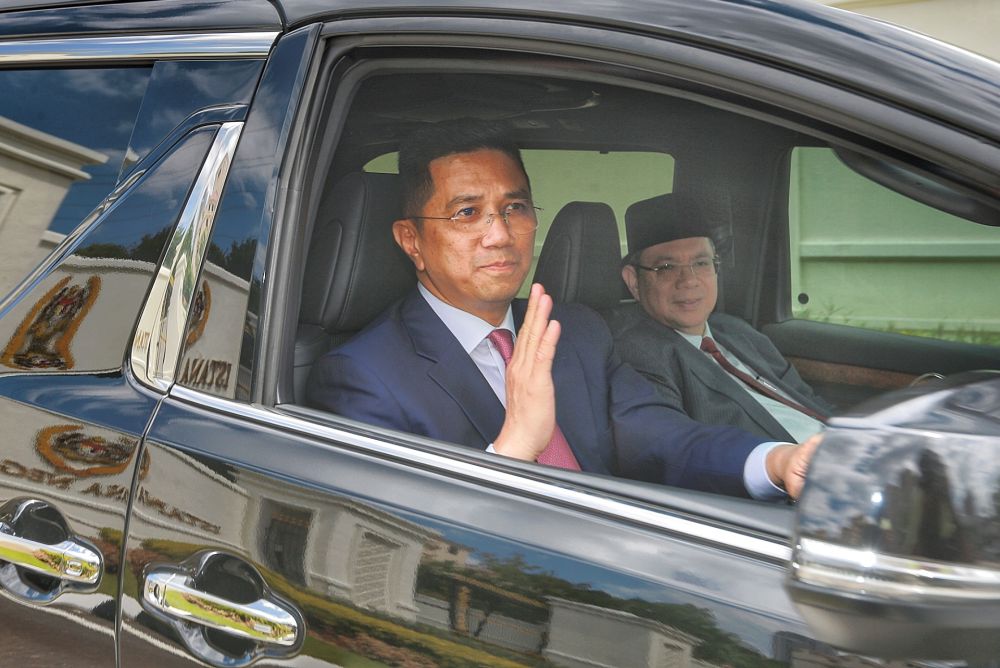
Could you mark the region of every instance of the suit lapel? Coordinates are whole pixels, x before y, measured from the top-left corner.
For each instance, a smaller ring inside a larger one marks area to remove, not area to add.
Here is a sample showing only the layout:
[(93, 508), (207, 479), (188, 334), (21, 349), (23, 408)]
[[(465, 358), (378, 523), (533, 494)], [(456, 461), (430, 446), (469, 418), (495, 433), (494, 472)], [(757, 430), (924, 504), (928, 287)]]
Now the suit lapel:
[[(750, 391), (706, 355), (684, 340), (679, 348), (689, 359), (689, 368), (702, 384), (727, 397), (739, 405), (752, 420), (768, 433), (788, 433), (768, 411), (750, 395)], [(731, 351), (728, 342), (720, 339), (721, 344)], [(713, 338), (720, 334), (713, 328)]]
[(483, 439), (484, 443), (491, 443), (499, 433), (505, 414), (502, 405), (476, 365), (418, 291), (414, 290), (407, 298), (402, 308), (402, 322), (411, 336), (416, 353), (429, 361), (427, 376), (442, 388), (460, 408)]
[[(770, 383), (784, 392), (795, 401), (818, 412), (823, 413), (825, 409), (801, 394), (794, 388), (789, 386), (776, 376), (772, 368), (767, 364), (759, 363), (754, 359), (745, 359), (753, 353), (757, 354), (753, 341), (740, 332), (729, 332), (723, 329), (717, 332), (718, 339), (729, 351), (743, 351), (740, 360)], [(712, 324), (714, 333), (716, 325)]]

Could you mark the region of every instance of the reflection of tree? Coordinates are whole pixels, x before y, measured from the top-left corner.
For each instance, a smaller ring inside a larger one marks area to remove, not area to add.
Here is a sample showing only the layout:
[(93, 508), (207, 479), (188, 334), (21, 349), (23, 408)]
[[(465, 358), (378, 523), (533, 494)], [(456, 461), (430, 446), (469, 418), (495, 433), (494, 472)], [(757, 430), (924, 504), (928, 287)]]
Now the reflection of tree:
[[(165, 228), (154, 234), (145, 234), (135, 245), (128, 247), (118, 243), (106, 242), (95, 242), (80, 248), (76, 254), (83, 257), (123, 259), (128, 259), (159, 263), (166, 241), (174, 231), (170, 228)], [(207, 256), (209, 261), (237, 276), (249, 279), (256, 247), (255, 239), (245, 239), (239, 242), (233, 241), (229, 249), (225, 252), (214, 242), (208, 247)]]
[(207, 255), (210, 261), (234, 275), (246, 279), (250, 279), (254, 254), (256, 249), (256, 239), (248, 238), (239, 242), (233, 241), (228, 251), (224, 251), (214, 242), (209, 247)]
[[(743, 644), (740, 638), (719, 628), (711, 611), (689, 604), (656, 603), (640, 599), (621, 599), (603, 591), (593, 589), (587, 584), (572, 583), (527, 563), (520, 554), (504, 559), (486, 554), (478, 567), (465, 567), (444, 561), (424, 562), (418, 573), (417, 589), (419, 593), (456, 602), (456, 593), (464, 590), (468, 605), (489, 615), (500, 614), (531, 623), (546, 623), (548, 612), (539, 597), (554, 597), (625, 612), (669, 626), (697, 637), (702, 642), (694, 651), (695, 658), (718, 665), (728, 664), (747, 668), (780, 666)], [(466, 633), (475, 637), (486, 623), (485, 618), (478, 628), (466, 629)]]
[(915, 554), (944, 561), (968, 562), (972, 557), (968, 535), (954, 505), (950, 488), (947, 468), (939, 455), (931, 450), (925, 450), (921, 455), (919, 462), (921, 477), (922, 502), (920, 515), (921, 521), (917, 529), (917, 542), (915, 546)]
[(92, 243), (79, 249), (76, 254), (83, 257), (129, 259), (158, 263), (165, 244), (169, 236), (172, 232), (172, 228), (165, 228), (154, 234), (145, 234), (133, 247), (126, 247), (120, 244), (107, 242), (98, 242)]

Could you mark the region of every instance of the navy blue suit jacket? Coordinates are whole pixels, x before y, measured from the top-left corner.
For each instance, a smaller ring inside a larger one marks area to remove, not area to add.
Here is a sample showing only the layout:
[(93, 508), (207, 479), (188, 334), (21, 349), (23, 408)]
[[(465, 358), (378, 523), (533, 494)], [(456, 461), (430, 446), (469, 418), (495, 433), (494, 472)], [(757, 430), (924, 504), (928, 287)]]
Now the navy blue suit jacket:
[[(607, 326), (593, 310), (577, 304), (556, 304), (551, 318), (560, 321), (562, 331), (553, 365), (557, 421), (583, 470), (684, 487), (744, 496), (743, 469), (746, 457), (762, 440), (736, 428), (702, 425), (662, 401), (651, 384), (617, 358)], [(506, 412), (474, 362), (416, 289), (391, 307), (355, 337), (315, 362), (307, 386), (307, 400), (310, 405), (365, 422), (484, 450), (499, 434)], [(519, 327), (526, 307), (524, 300), (514, 300), (514, 319)]]

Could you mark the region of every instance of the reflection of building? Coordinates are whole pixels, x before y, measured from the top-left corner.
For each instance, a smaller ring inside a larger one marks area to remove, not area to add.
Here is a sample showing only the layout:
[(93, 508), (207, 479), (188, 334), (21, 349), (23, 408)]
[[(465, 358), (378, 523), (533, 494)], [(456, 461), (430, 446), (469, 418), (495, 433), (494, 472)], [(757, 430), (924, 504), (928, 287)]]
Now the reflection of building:
[(692, 658), (692, 651), (700, 642), (697, 638), (661, 623), (639, 617), (626, 612), (549, 597), (551, 612), (548, 643), (542, 654), (552, 663), (573, 668), (592, 668), (596, 666), (614, 666), (622, 668), (668, 667), (673, 668), (706, 668), (710, 665)]
[(773, 648), (774, 660), (788, 665), (792, 668), (908, 668), (912, 666), (921, 666), (927, 664), (902, 661), (884, 661), (876, 659), (869, 659), (837, 651), (832, 647), (814, 639), (795, 633), (782, 631), (775, 634), (773, 638)]
[(44, 257), (47, 251), (41, 244), (51, 222), (71, 185), (75, 182), (91, 178), (81, 168), (86, 165), (103, 163), (108, 159), (105, 155), (0, 117), (0, 246), (4, 252), (4, 261), (0, 266), (0, 295), (5, 294)]
[(367, 609), (384, 612), (407, 621), (415, 621), (418, 608), (414, 600), (417, 571), (426, 541), (436, 539), (437, 535), (414, 524), (364, 505), (328, 497), (318, 497), (266, 478), (245, 476), (240, 481), (249, 495), (251, 507), (247, 509), (248, 517), (255, 518), (246, 527), (257, 539), (246, 542), (259, 551), (253, 558), (291, 580), (301, 582), (313, 590)]
[(463, 566), (467, 565), (472, 549), (466, 546), (441, 540), (429, 542), (425, 548), (425, 558), (429, 561), (437, 561), (450, 563), (457, 566)]

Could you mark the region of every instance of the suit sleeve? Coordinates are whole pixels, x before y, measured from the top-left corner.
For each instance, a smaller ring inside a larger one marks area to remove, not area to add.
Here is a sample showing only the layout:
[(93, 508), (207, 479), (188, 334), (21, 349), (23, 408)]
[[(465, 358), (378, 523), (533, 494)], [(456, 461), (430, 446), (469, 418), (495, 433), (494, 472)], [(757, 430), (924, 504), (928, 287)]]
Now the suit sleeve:
[(307, 405), (370, 424), (405, 431), (412, 431), (411, 426), (399, 404), (382, 380), (365, 365), (348, 356), (328, 353), (314, 364), (307, 383), (306, 399)]
[(585, 327), (591, 349), (601, 353), (608, 390), (608, 416), (612, 426), (617, 466), (620, 474), (629, 478), (737, 496), (748, 496), (743, 481), (744, 464), (751, 451), (763, 441), (759, 437), (732, 427), (704, 425), (688, 418), (684, 412), (663, 400), (651, 383), (622, 361), (614, 350), (610, 333), (603, 321), (595, 314), (592, 322), (586, 322)]

